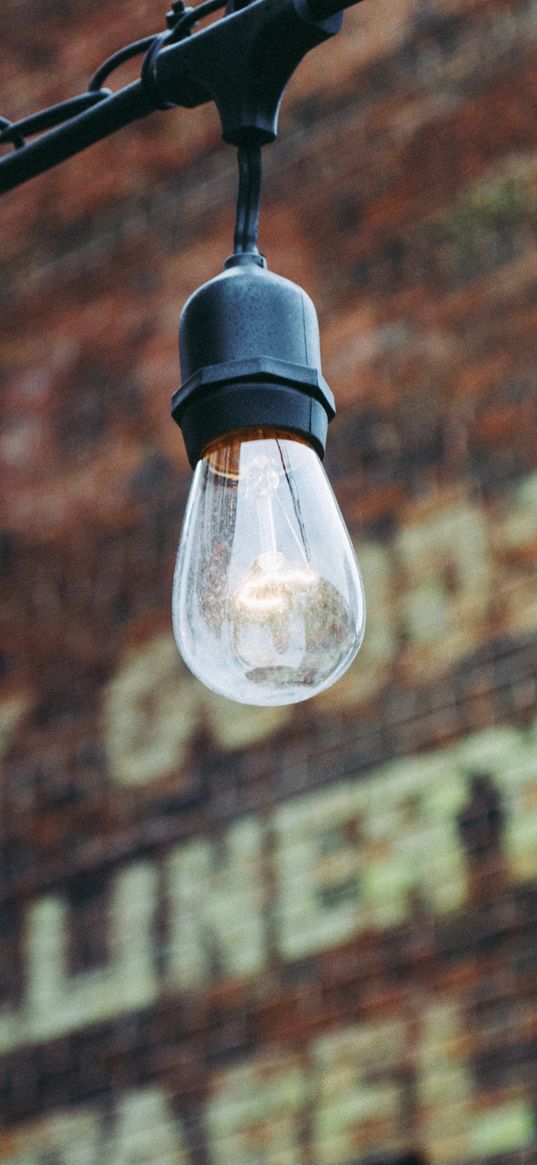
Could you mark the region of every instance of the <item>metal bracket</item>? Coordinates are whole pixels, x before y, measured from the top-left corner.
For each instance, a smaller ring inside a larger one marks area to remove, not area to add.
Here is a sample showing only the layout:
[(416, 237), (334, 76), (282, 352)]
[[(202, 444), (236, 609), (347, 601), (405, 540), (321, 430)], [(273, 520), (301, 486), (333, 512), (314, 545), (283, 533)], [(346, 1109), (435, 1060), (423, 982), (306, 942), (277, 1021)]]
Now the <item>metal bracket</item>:
[(255, 0), (250, 4), (237, 10), (178, 44), (163, 48), (152, 57), (152, 79), (155, 90), (163, 101), (190, 108), (214, 100), (220, 114), (223, 140), (237, 146), (253, 140), (263, 145), (276, 137), (279, 110), (285, 87), (297, 66), (309, 50), (332, 36), (340, 29), (342, 21), (341, 10), (325, 18), (316, 18), (306, 0)]

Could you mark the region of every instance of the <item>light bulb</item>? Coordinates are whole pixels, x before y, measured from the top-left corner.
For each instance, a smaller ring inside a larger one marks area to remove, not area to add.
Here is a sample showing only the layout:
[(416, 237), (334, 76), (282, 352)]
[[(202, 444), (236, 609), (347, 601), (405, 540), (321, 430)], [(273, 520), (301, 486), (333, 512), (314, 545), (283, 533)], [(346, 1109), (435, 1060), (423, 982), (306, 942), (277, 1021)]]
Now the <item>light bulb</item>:
[(264, 706), (289, 704), (307, 699), (331, 685), (349, 666), (360, 646), (364, 631), (365, 607), (361, 577), (346, 528), (320, 460), (311, 446), (285, 433), (253, 431), (232, 434), (212, 444), (197, 464), (185, 515), (174, 580), (173, 605), (174, 630), (180, 652), (191, 670), (207, 687), (237, 702)]

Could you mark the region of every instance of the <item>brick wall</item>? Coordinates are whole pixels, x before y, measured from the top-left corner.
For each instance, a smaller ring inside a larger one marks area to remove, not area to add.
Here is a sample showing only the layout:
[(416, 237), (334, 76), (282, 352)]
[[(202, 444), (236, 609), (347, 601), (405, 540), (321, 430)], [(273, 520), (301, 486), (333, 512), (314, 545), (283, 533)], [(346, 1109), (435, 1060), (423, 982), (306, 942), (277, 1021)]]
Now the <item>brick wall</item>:
[[(325, 373), (339, 404), (326, 462), (357, 548), (368, 591), (369, 621), (365, 645), (349, 673), (330, 692), (295, 708), (262, 710), (231, 705), (202, 688), (181, 665), (171, 636), (169, 602), (174, 556), (190, 474), (167, 404), (177, 382), (176, 321), (187, 294), (218, 271), (231, 246), (236, 164), (211, 108), (157, 114), (2, 199), (2, 567), (0, 894), (0, 1163), (19, 1165), (532, 1165), (537, 1155), (537, 587), (536, 326), (537, 318), (537, 6), (534, 0), (369, 0), (346, 16), (344, 32), (307, 58), (289, 88), (278, 143), (266, 151), (261, 243), (272, 268), (306, 286), (320, 310)], [(164, 23), (157, 0), (133, 0), (116, 8), (97, 0), (3, 0), (0, 22), (2, 113), (15, 118), (81, 90), (107, 53)]]

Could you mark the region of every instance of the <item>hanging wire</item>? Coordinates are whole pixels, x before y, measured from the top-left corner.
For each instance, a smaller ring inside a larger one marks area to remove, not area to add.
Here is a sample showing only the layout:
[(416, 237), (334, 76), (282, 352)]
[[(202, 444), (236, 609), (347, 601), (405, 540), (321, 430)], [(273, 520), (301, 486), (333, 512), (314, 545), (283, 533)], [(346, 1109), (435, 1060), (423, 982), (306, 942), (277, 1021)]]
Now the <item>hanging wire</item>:
[(4, 117), (0, 117), (0, 141), (12, 141), (16, 149), (21, 149), (25, 144), (25, 140), (23, 135), (20, 131), (17, 124)]
[(143, 38), (123, 47), (104, 61), (91, 78), (86, 93), (79, 95), (15, 122), (0, 116), (0, 144), (11, 143), (17, 149), (24, 148), (27, 137), (55, 127), (70, 120), (85, 110), (112, 96), (112, 90), (102, 87), (109, 75), (127, 61), (154, 48), (172, 44), (186, 36), (200, 20), (225, 6), (225, 0), (205, 0), (195, 8), (185, 8), (177, 1), (174, 11), (178, 18), (172, 22), (168, 32)]
[(7, 119), (1, 118), (0, 143), (11, 142), (19, 149), (25, 144), (25, 137), (50, 129), (66, 121), (103, 100), (111, 95), (111, 90), (106, 89), (95, 92), (82, 94), (50, 107), (38, 113), (27, 117), (15, 123), (11, 123)]
[(261, 181), (261, 147), (259, 142), (239, 145), (238, 150), (239, 181), (234, 239), (234, 250), (236, 254), (243, 253), (258, 253), (257, 243), (259, 224)]
[(184, 32), (184, 28), (191, 29), (200, 20), (226, 6), (226, 0), (205, 0), (194, 8), (185, 8), (183, 16), (181, 16), (177, 24), (172, 28), (171, 33), (172, 39), (178, 31)]
[(170, 45), (183, 38), (199, 20), (223, 7), (226, 0), (206, 0), (195, 8), (180, 7), (178, 3), (175, 10), (178, 18), (172, 22), (168, 32), (145, 37), (130, 44), (119, 50), (106, 59), (93, 76), (88, 85), (88, 91), (99, 90), (110, 74), (128, 60), (136, 56), (147, 52), (159, 41), (161, 47)]
[(88, 92), (92, 93), (101, 90), (104, 82), (112, 72), (118, 68), (124, 63), (137, 55), (147, 52), (156, 39), (155, 34), (136, 41), (124, 47), (113, 54), (103, 62), (93, 75), (88, 84)]

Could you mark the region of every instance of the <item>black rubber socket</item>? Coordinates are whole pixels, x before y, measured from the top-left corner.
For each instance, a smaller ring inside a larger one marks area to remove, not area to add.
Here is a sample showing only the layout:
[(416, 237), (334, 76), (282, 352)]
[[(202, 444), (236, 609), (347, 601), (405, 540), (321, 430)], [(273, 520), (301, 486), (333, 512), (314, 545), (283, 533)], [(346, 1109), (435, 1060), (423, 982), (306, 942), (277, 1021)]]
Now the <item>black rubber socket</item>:
[(325, 450), (328, 423), (336, 413), (332, 394), (322, 375), (318, 324), (315, 309), (308, 295), (297, 285), (268, 271), (261, 255), (243, 254), (229, 258), (224, 272), (196, 291), (184, 307), (180, 321), (180, 355), (184, 383), (172, 399), (172, 415), (182, 430), (190, 462), (193, 467), (211, 442), (231, 432), (258, 427), (292, 433), (307, 440), (322, 458)]

